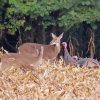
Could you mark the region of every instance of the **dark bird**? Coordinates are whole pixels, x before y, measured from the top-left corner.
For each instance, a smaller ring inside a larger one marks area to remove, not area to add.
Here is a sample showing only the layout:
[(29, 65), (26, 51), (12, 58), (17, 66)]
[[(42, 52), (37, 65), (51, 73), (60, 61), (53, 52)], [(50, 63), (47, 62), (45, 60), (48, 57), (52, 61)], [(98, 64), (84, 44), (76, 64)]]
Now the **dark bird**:
[(62, 43), (64, 50), (64, 59), (66, 64), (77, 64), (77, 61), (72, 57), (71, 56), (68, 51), (67, 47), (67, 43), (65, 42)]
[(65, 42), (64, 42), (61, 44), (63, 45), (64, 53), (64, 59), (66, 64), (78, 64), (82, 67), (85, 66), (83, 67), (94, 68), (100, 68), (100, 65), (98, 61), (94, 59), (90, 58), (78, 58), (78, 56), (73, 56), (72, 58), (68, 51), (67, 47), (67, 43)]

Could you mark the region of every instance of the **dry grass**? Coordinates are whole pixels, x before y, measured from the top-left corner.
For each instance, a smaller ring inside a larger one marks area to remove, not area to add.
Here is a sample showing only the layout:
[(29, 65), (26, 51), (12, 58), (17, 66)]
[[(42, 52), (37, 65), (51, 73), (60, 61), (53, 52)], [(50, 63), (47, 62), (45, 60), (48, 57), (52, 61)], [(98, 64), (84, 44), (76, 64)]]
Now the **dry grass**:
[(100, 100), (100, 69), (95, 69), (81, 68), (69, 65), (67, 66), (64, 65), (62, 61), (60, 61), (56, 64), (52, 64), (48, 62), (44, 62), (44, 64), (43, 65), (39, 67), (35, 67), (33, 71), (24, 71), (17, 66), (15, 67), (12, 66), (9, 70), (5, 71), (1, 78), (0, 79), (0, 100)]

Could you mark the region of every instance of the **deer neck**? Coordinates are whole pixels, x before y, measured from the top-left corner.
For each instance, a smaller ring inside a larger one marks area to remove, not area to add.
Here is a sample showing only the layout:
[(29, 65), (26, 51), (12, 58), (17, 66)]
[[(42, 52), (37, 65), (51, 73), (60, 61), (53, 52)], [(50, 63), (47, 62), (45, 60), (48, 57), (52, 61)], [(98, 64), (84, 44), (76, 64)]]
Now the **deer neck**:
[(55, 47), (55, 52), (58, 54), (60, 51), (60, 44), (56, 44)]
[(43, 50), (42, 48), (39, 52), (39, 53), (37, 57), (38, 63), (42, 64), (43, 54)]

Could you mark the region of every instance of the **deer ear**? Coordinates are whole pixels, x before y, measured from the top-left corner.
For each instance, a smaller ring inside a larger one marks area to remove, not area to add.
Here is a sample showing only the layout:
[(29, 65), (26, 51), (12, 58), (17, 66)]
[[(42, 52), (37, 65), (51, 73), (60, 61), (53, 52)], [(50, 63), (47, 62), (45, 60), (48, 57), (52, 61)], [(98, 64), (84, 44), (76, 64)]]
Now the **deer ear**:
[(52, 34), (51, 32), (52, 38), (56, 38), (56, 36), (53, 32)]
[(60, 40), (62, 38), (64, 33), (63, 33), (59, 36)]

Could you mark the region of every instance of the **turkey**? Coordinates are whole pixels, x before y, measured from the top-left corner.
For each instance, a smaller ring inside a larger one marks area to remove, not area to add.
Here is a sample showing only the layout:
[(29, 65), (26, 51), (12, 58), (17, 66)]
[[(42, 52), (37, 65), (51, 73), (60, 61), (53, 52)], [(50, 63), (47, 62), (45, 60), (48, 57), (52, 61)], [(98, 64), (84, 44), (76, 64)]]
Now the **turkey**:
[(79, 64), (82, 68), (84, 66), (90, 68), (100, 68), (100, 65), (98, 61), (94, 59), (90, 58), (79, 58), (76, 56), (71, 57), (67, 49), (67, 43), (65, 42), (62, 43), (64, 50), (64, 59), (66, 64)]
[(77, 57), (79, 56), (73, 56), (72, 58), (77, 62), (79, 58)]
[(84, 65), (84, 67), (93, 68), (100, 68), (100, 65), (98, 61), (94, 59), (90, 58), (81, 58), (77, 61), (79, 65), (83, 67)]
[(73, 59), (81, 66), (83, 66), (85, 63), (89, 58), (80, 58), (77, 56), (73, 56)]
[(73, 57), (81, 67), (85, 66), (83, 67), (94, 68), (100, 68), (100, 65), (98, 61), (94, 59), (90, 58), (78, 58), (77, 56), (73, 56)]
[(62, 45), (64, 49), (64, 59), (66, 64), (77, 64), (77, 61), (72, 57), (70, 55), (67, 48), (67, 43), (65, 42), (63, 42)]

